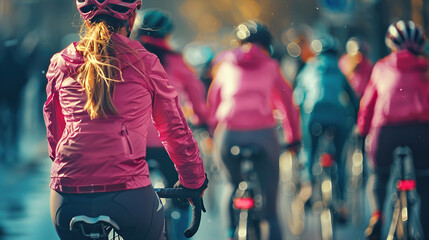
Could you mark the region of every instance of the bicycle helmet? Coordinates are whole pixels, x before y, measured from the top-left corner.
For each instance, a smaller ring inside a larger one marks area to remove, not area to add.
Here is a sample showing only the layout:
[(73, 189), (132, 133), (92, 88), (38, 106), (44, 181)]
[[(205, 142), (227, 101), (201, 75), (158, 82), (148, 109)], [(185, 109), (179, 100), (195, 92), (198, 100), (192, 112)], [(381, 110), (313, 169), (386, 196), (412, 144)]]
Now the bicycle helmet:
[(140, 36), (145, 35), (154, 37), (159, 38), (164, 38), (171, 33), (174, 27), (173, 22), (169, 13), (158, 9), (148, 9), (142, 12), (143, 15), (140, 21), (141, 21), (140, 28), (138, 34)]
[(314, 37), (310, 44), (311, 48), (312, 49), (314, 53), (319, 54), (330, 52), (336, 53), (338, 50), (338, 43), (337, 39), (332, 36), (328, 34), (319, 34)]
[(423, 50), (425, 43), (425, 38), (424, 33), (422, 27), (417, 25), (412, 21), (404, 21), (400, 20), (390, 25), (387, 32), (385, 39), (386, 44), (389, 48), (397, 50), (407, 49), (412, 52), (416, 54), (420, 54)]
[(141, 0), (76, 0), (76, 5), (79, 12), (84, 20), (91, 20), (94, 16), (101, 15), (109, 15), (120, 20), (127, 20), (136, 9), (140, 9), (142, 2)]
[(251, 43), (255, 43), (260, 45), (266, 49), (271, 51), (271, 44), (272, 38), (271, 34), (266, 26), (263, 24), (254, 20), (249, 20), (243, 23), (242, 23), (236, 27), (235, 32), (235, 36), (238, 41), (242, 44), (247, 42)]
[(346, 50), (348, 54), (353, 55), (358, 54), (356, 53), (361, 53), (365, 55), (367, 55), (369, 52), (369, 44), (364, 40), (360, 37), (355, 36), (350, 38), (349, 39), (346, 44)]

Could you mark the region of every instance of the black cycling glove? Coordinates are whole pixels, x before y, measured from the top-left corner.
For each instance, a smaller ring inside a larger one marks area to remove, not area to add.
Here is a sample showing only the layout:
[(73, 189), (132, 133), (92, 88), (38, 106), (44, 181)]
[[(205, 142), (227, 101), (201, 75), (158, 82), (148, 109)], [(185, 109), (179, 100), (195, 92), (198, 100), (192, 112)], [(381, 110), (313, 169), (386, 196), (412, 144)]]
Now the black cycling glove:
[[(191, 189), (184, 187), (178, 180), (174, 186), (174, 188), (182, 188), (197, 192), (198, 192), (201, 200), (202, 206), (202, 211), (206, 213), (206, 209), (205, 209), (202, 196), (203, 196), (205, 190), (208, 186), (209, 181), (207, 177), (207, 174), (205, 174), (205, 180), (201, 187), (197, 189)], [(184, 206), (187, 206), (189, 202), (192, 204), (192, 200), (190, 198), (186, 199), (182, 198), (180, 198), (179, 197), (178, 202)]]

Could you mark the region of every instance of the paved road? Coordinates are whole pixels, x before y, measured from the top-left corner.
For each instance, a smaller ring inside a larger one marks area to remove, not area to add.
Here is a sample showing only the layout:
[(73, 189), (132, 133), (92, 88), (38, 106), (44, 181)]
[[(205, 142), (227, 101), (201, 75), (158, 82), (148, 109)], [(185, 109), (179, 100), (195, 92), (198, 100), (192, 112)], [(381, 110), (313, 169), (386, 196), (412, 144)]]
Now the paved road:
[[(49, 214), (49, 187), (48, 189), (50, 159), (45, 158), (34, 162), (34, 164), (27, 164), (23, 166), (11, 168), (2, 166), (0, 169), (0, 224), (7, 234), (0, 238), (2, 240), (59, 240), (52, 226)], [(200, 230), (193, 239), (216, 240), (227, 239), (226, 228), (226, 220), (221, 213), (225, 211), (225, 206), (222, 204), (231, 188), (226, 182), (224, 178), (211, 181), (210, 187), (218, 194), (214, 203), (206, 200), (210, 212), (203, 215), (203, 221)], [(316, 240), (320, 239), (314, 216), (310, 216), (307, 221), (307, 227), (304, 233), (300, 236), (294, 236), (289, 233), (286, 227), (284, 228), (286, 239)], [(350, 224), (338, 228), (338, 239), (344, 239), (357, 240), (362, 239), (363, 226), (355, 227)]]
[(50, 160), (44, 159), (43, 163), (37, 162), (34, 164), (26, 164), (25, 166), (13, 167), (9, 167), (1, 166), (0, 173), (0, 189), (1, 193), (0, 200), (0, 225), (5, 233), (5, 235), (0, 237), (3, 240), (30, 240), (28, 239), (40, 240), (44, 239), (49, 240), (57, 239), (55, 231), (52, 226), (49, 213), (49, 189), (48, 185), (49, 177), (49, 165)]

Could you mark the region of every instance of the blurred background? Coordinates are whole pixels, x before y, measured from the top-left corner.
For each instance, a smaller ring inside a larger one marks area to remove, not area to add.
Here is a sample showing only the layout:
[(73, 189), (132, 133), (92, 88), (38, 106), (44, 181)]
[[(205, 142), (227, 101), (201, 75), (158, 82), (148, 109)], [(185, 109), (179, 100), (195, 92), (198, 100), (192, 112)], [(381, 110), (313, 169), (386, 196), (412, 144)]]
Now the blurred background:
[[(0, 77), (2, 86), (0, 88), (0, 239), (57, 239), (51, 224), (49, 214), (49, 164), (42, 113), (42, 106), (46, 98), (45, 89), (46, 80), (45, 75), (51, 56), (78, 38), (81, 22), (73, 0), (0, 0)], [(215, 54), (234, 45), (231, 34), (234, 26), (249, 18), (259, 19), (266, 23), (274, 36), (273, 55), (280, 63), (287, 78), (292, 82), (300, 65), (307, 57), (308, 51), (301, 43), (317, 32), (329, 32), (338, 38), (340, 45), (340, 52), (345, 52), (345, 43), (352, 36), (360, 36), (369, 43), (371, 60), (376, 61), (387, 54), (384, 38), (388, 24), (400, 19), (410, 19), (424, 27), (425, 31), (429, 32), (429, 0), (143, 0), (143, 8), (160, 8), (171, 11), (176, 27), (171, 39), (172, 46), (179, 51), (192, 49), (193, 44), (208, 45)], [(219, 221), (215, 214), (206, 218), (207, 223), (204, 223), (199, 236), (213, 236), (213, 239), (222, 239), (222, 229), (209, 227), (210, 222)], [(198, 55), (184, 52), (192, 65), (198, 65)]]

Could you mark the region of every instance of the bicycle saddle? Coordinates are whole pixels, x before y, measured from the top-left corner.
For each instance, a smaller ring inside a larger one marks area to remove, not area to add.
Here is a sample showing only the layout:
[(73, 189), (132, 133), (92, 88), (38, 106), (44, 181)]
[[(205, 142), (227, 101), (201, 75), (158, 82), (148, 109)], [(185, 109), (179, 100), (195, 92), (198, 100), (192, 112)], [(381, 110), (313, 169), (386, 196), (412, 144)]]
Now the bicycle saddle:
[(108, 216), (102, 215), (101, 215), (97, 217), (89, 217), (84, 215), (80, 215), (72, 218), (70, 222), (70, 229), (72, 232), (77, 223), (82, 222), (87, 224), (88, 225), (94, 225), (100, 223), (102, 224), (105, 223), (113, 227), (117, 230), (120, 230), (120, 228), (118, 224)]

